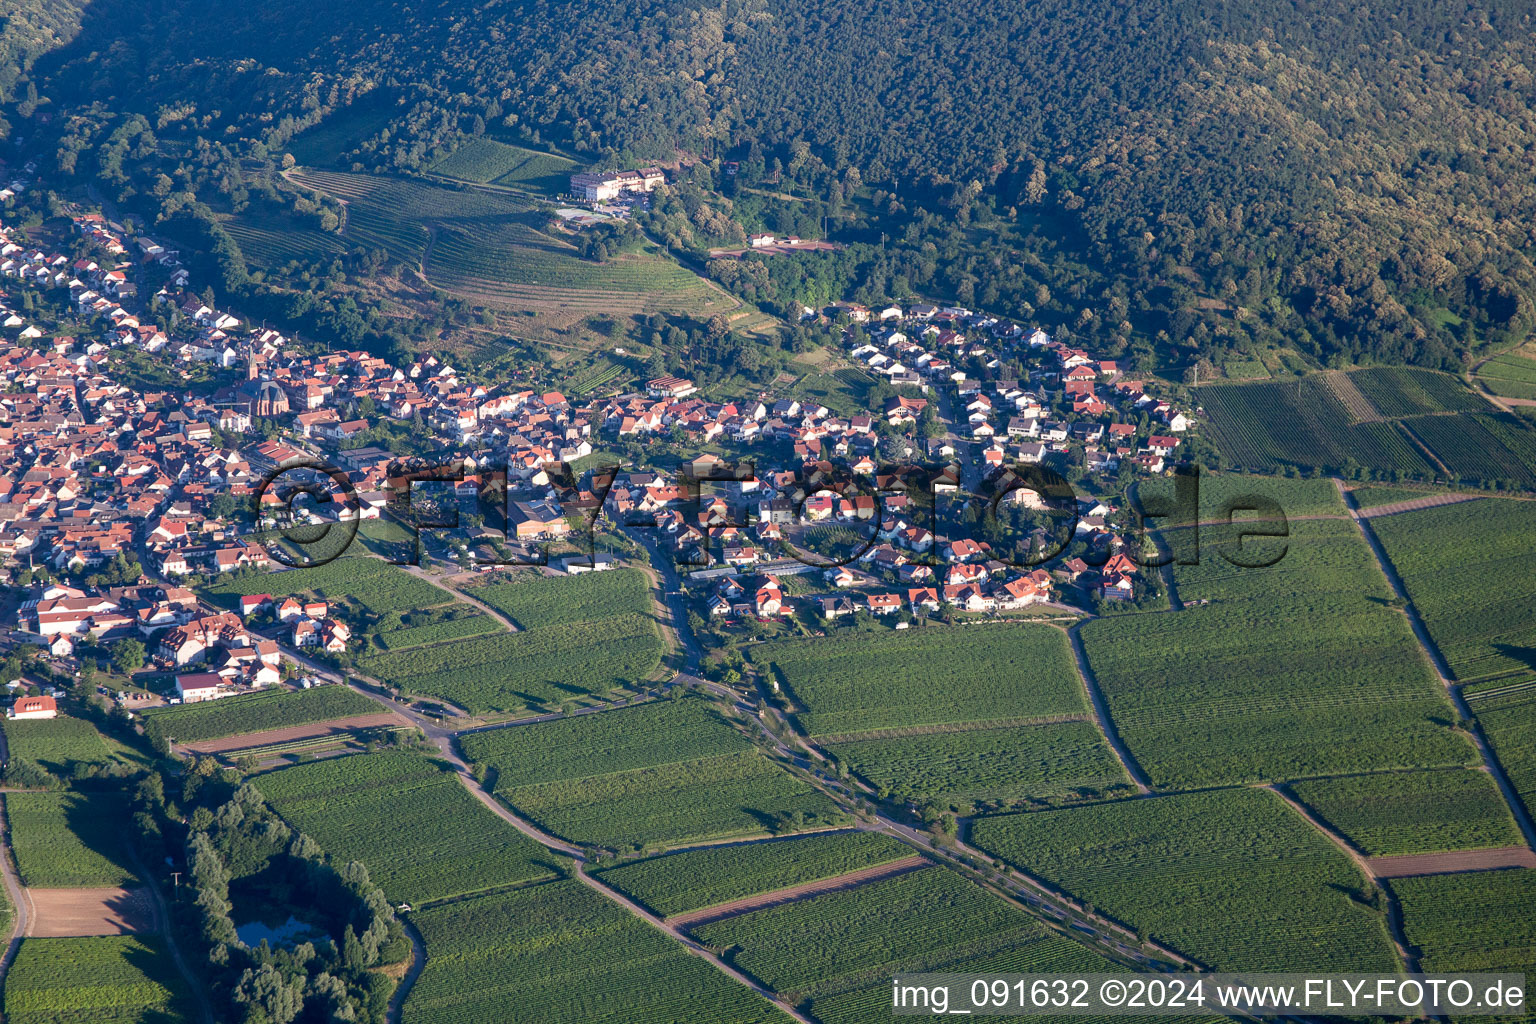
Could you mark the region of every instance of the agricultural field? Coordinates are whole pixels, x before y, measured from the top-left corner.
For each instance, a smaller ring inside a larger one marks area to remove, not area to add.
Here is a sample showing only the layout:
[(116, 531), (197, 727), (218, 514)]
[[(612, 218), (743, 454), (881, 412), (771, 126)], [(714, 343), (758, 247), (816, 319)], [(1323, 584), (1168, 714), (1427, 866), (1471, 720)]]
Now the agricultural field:
[(550, 195), (563, 194), (569, 190), (569, 176), (580, 169), (575, 161), (555, 154), (531, 150), (485, 138), (470, 138), (427, 169), (432, 173), (469, 182), (498, 184), (541, 192)]
[(1366, 408), (1351, 410), (1340, 398), (1324, 374), (1314, 374), (1297, 380), (1204, 386), (1198, 389), (1198, 399), (1207, 411), (1209, 436), (1235, 464), (1253, 471), (1275, 471), (1285, 467), (1343, 469), (1357, 466), (1387, 473), (1398, 472), (1411, 477), (1432, 478), (1437, 470), (1393, 423), (1382, 420), (1357, 418)]
[(1360, 509), (1367, 510), (1397, 503), (1415, 500), (1444, 493), (1437, 490), (1426, 488), (1396, 487), (1383, 485), (1366, 485), (1351, 488), (1351, 494)]
[(696, 1021), (714, 1024), (778, 1024), (783, 1018), (780, 1011), (652, 927), (577, 881), (552, 882), (429, 909), (412, 915), (429, 951), (426, 968), (409, 993), (402, 1018), (408, 1024), (505, 1024), (509, 1007), (517, 1007), (519, 1018), (549, 1024), (679, 1024)]
[(10, 1024), (189, 1024), (197, 1019), (195, 1004), (159, 938), (128, 936), (78, 938), (24, 938), (6, 978), (4, 993), (4, 1018)]
[(454, 599), (450, 594), (381, 560), (362, 557), (344, 557), (323, 565), (216, 581), (207, 588), (210, 598), (221, 606), (235, 611), (240, 595), (270, 593), (279, 601), (286, 597), (318, 597), (340, 606), (350, 606), (377, 616), (446, 604)]
[(1440, 416), (1415, 419), (1408, 424), (1414, 435), (1428, 446), (1453, 475), (1465, 482), (1486, 486), (1512, 484), (1524, 489), (1536, 488), (1536, 464), (1531, 449), (1536, 446), (1536, 433), (1506, 414), (1495, 416)]
[(122, 843), (127, 826), (126, 807), (118, 795), (111, 793), (12, 792), (3, 795), (11, 845), (23, 885), (43, 888), (110, 887), (127, 885), (135, 878)]
[(750, 896), (852, 872), (906, 858), (914, 849), (882, 833), (857, 831), (814, 835), (740, 845), (725, 845), (679, 852), (627, 863), (597, 872), (599, 879), (665, 917), (714, 906)]
[(674, 844), (846, 823), (843, 814), (826, 798), (778, 767), (741, 735), (704, 698), (690, 697), (525, 726), (468, 734), (460, 742), (466, 757), (494, 771), (494, 794), (545, 829), (571, 841), (614, 848), (637, 844)]
[(1213, 969), (1228, 971), (1299, 971), (1323, 969), (1369, 973), (1394, 973), (1398, 967), (1384, 915), (1364, 902), (1374, 890), (1352, 861), (1272, 791), (1241, 788), (1124, 801), (979, 819), (973, 826), (971, 842), (976, 845)]
[(60, 776), (68, 776), (76, 766), (103, 765), (115, 762), (142, 762), (142, 755), (116, 740), (100, 733), (93, 724), (82, 719), (62, 716), (49, 720), (5, 720), (2, 726), (10, 757), (32, 761)]
[[(1091, 621), (1080, 627), (1086, 653), (1121, 737), (1157, 787), (1191, 788), (1401, 768), (1472, 765), (1477, 759), (1471, 743), (1454, 729), (1455, 715), (1401, 612), (1389, 607), (1386, 583), (1355, 526), (1347, 520), (1293, 521), (1281, 560), (1268, 568), (1239, 569), (1220, 556), (1236, 541), (1203, 529), (1200, 565), (1176, 567), (1175, 578), (1184, 610), (1173, 614), (1119, 616)], [(1282, 541), (1249, 539), (1243, 543), (1245, 557), (1274, 558)]]
[(386, 128), (396, 113), (403, 113), (382, 90), (376, 90), (356, 100), (348, 106), (335, 111), (319, 124), (294, 137), (287, 148), (300, 165), (331, 166), (342, 162), (345, 154), (370, 137)]
[(1455, 678), (1463, 682), (1527, 671), (1536, 666), (1536, 617), (1529, 611), (1536, 589), (1536, 505), (1518, 500), (1485, 499), (1414, 511), (1372, 520), (1372, 527), (1401, 578), (1412, 601)]
[(1433, 413), (1488, 411), (1488, 403), (1473, 392), (1457, 377), (1435, 371), (1408, 367), (1379, 367), (1358, 370), (1348, 373), (1350, 382), (1383, 417), (1400, 418)]
[(1536, 348), (1528, 344), (1517, 349), (1489, 359), (1478, 370), (1476, 376), (1486, 389), (1495, 395), (1520, 399), (1536, 399)]
[[(698, 926), (692, 930), (696, 938), (711, 948), (730, 950), (726, 958), (796, 1005), (809, 1001), (811, 1013), (828, 1024), (890, 1018), (889, 979), (895, 973), (960, 970), (960, 965), (1005, 955), (1028, 971), (1103, 969), (1103, 960), (1075, 943), (1047, 934), (1032, 916), (944, 868), (930, 867), (859, 886)], [(884, 990), (883, 1017), (870, 1017), (870, 989)]]
[(1480, 972), (1521, 972), (1527, 975), (1528, 992), (1531, 978), (1536, 976), (1536, 870), (1522, 869), (1438, 875), (1396, 879), (1389, 883), (1401, 902), (1404, 929), (1408, 942), (1419, 951), (1422, 971), (1437, 973)]
[(381, 709), (377, 703), (344, 686), (330, 685), (311, 689), (253, 693), (182, 706), (148, 709), (143, 716), (147, 732), (183, 743), (191, 743), (376, 713)]
[[(1334, 515), (1345, 517), (1348, 513), (1336, 486), (1327, 478), (1296, 478), (1202, 471), (1199, 477), (1199, 522), (1208, 523), (1254, 518), (1258, 513), (1247, 508), (1243, 502), (1251, 496), (1276, 502), (1287, 517), (1320, 516)], [(1174, 499), (1175, 483), (1171, 478), (1152, 477), (1136, 483), (1138, 495), (1144, 502), (1156, 498)], [(1158, 519), (1157, 524), (1167, 523), (1168, 519)]]
[(419, 905), (557, 874), (560, 870), (543, 848), (489, 811), (443, 765), (417, 754), (391, 752), (337, 758), (285, 768), (257, 777), (256, 785), (274, 808), (293, 827), (310, 835), (335, 858), (365, 862), (373, 879), (391, 899)]
[(1536, 680), (1527, 680), (1523, 687), (1485, 696), (1468, 696), (1469, 705), (1482, 731), (1510, 782), (1524, 804), (1528, 815), (1536, 820)]
[(469, 594), (515, 621), (520, 629), (535, 630), (547, 626), (607, 619), (628, 615), (648, 615), (653, 611), (650, 578), (640, 569), (617, 569), (568, 577), (546, 577), (527, 573), (518, 581), (475, 587)]
[(401, 651), (369, 652), (357, 662), (363, 671), (407, 692), (441, 698), (475, 713), (518, 711), (537, 703), (557, 703), (579, 695), (598, 694), (647, 681), (658, 668), (665, 644), (651, 615), (628, 614), (592, 622), (573, 622), (510, 634), (501, 633)]
[(1367, 856), (1391, 856), (1522, 845), (1523, 837), (1494, 778), (1482, 770), (1447, 770), (1379, 774), (1297, 782), (1288, 787), (1298, 799)]
[(417, 647), (429, 646), (454, 640), (505, 632), (504, 627), (490, 617), (482, 614), (469, 614), (455, 618), (439, 620), (416, 626), (404, 626), (375, 634), (378, 643), (386, 650), (399, 651)]
[(1013, 623), (952, 628), (925, 628), (896, 633), (841, 633), (820, 639), (775, 641), (751, 648), (750, 659), (765, 674), (772, 674), (804, 709), (797, 717), (810, 736), (845, 739), (873, 731), (968, 723), (1018, 724), (1021, 720), (1058, 718), (1086, 714), (1087, 704), (1065, 634), (1049, 626)]
[(537, 313), (618, 314), (665, 312), (701, 317), (735, 311), (741, 303), (714, 289), (652, 244), (599, 264), (579, 257), (577, 247), (557, 234), (546, 233), (548, 213), (506, 192), (367, 175), (312, 171), (292, 176), (299, 183), (347, 202), (347, 238), (351, 243), (376, 246), (407, 267), (420, 270), (433, 286), (488, 304)]
[(939, 732), (883, 738), (859, 738), (838, 742), (823, 742), (823, 747), (871, 785), (920, 802), (929, 800), (959, 805), (987, 801), (1053, 800), (1095, 797), (1132, 783), (1094, 723), (1085, 720), (959, 732)]

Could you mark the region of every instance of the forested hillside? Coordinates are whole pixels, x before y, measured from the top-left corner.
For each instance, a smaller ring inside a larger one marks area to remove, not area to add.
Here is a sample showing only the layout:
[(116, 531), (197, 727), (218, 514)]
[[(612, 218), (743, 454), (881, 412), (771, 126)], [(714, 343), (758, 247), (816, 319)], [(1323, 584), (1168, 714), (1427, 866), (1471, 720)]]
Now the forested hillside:
[[(1452, 367), (1484, 344), (1524, 334), (1536, 320), (1533, 58), (1530, 5), (1512, 0), (1415, 0), (1380, 8), (1329, 0), (1146, 0), (1059, 0), (989, 5), (943, 0), (540, 0), (495, 5), (361, 1), (336, 7), (281, 0), (255, 6), (194, 4), (187, 0), (98, 0), (85, 11), (77, 39), (39, 57), (32, 79), (4, 91), (13, 124), (46, 114), (59, 162), (76, 173), (99, 173), (102, 145), (128, 112), (143, 115), (174, 164), (219, 145), (234, 156), (276, 157), (320, 124), (342, 169), (416, 173), (470, 135), (560, 145), (596, 164), (692, 161), (719, 185), (719, 160), (740, 160), (745, 182), (795, 194), (849, 241), (889, 240), (888, 249), (851, 251), (839, 273), (866, 294), (901, 292), (971, 302), (1042, 319), (1111, 346), (1157, 345), (1192, 361), (1282, 344), (1318, 362), (1374, 360)], [(763, 298), (793, 300), (769, 284)]]

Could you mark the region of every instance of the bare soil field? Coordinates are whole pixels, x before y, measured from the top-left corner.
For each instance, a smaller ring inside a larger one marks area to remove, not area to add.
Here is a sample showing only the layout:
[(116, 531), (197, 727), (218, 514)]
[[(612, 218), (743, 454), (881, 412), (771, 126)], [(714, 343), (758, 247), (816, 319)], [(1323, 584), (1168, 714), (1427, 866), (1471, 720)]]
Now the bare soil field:
[(1366, 862), (1372, 874), (1379, 878), (1403, 877), (1519, 867), (1536, 868), (1536, 853), (1526, 847), (1518, 846), (1483, 850), (1368, 858)]
[(155, 927), (153, 905), (145, 889), (101, 888), (49, 889), (31, 888), (25, 891), (34, 912), (26, 934), (35, 937), (66, 937), (119, 935), (151, 931)]
[(1360, 517), (1367, 519), (1478, 499), (1482, 495), (1470, 494), (1447, 493), (1430, 495), (1420, 498), (1380, 506), (1360, 511)]
[(903, 859), (828, 878), (768, 892), (678, 915), (666, 919), (667, 924), (682, 927), (708, 923), (809, 897), (847, 889), (929, 866), (932, 862), (922, 855), (914, 855)]
[(402, 716), (391, 712), (371, 714), (254, 733), (180, 745), (186, 750), (206, 754), (221, 753), (338, 734), (360, 729), (387, 726), (409, 727), (411, 723)]

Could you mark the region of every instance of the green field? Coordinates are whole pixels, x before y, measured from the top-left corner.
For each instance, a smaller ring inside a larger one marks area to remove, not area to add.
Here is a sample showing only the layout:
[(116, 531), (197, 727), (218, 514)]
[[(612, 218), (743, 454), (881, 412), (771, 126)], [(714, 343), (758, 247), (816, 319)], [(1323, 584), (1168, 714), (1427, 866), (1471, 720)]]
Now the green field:
[(629, 615), (647, 615), (653, 611), (650, 578), (640, 569), (618, 569), (569, 577), (547, 577), (528, 574), (520, 581), (475, 587), (469, 594), (515, 621), (520, 629), (530, 630), (552, 625), (591, 621)]
[(122, 886), (131, 883), (134, 878), (123, 843), (127, 823), (127, 806), (120, 796), (114, 793), (11, 792), (3, 795), (9, 835), (22, 883), (29, 887), (53, 888)]
[(1372, 887), (1350, 860), (1273, 792), (1244, 788), (1141, 799), (981, 819), (972, 826), (972, 843), (1094, 905), (1097, 909), (1214, 969), (1237, 971), (1345, 971), (1392, 973), (1398, 968), (1383, 914), (1359, 902)]
[(844, 739), (872, 731), (967, 723), (1013, 724), (1022, 719), (1046, 719), (1086, 714), (1087, 704), (1065, 634), (1053, 627), (1018, 623), (954, 628), (933, 627), (897, 633), (840, 632), (824, 639), (773, 641), (750, 648), (750, 658), (765, 674), (772, 673), (804, 709), (797, 717), (810, 736)]
[(395, 114), (404, 112), (384, 90), (376, 90), (333, 112), (320, 123), (295, 137), (287, 148), (299, 164), (315, 166), (336, 165), (342, 161), (345, 154), (367, 139), (386, 128)]
[(776, 766), (729, 725), (706, 699), (692, 697), (519, 727), (467, 734), (460, 743), (467, 758), (492, 767), (496, 795), (552, 833), (573, 841), (611, 847), (651, 843), (671, 844), (762, 833), (770, 830), (844, 823), (844, 816), (822, 795)]
[(872, 785), (918, 801), (956, 802), (1005, 801), (1093, 796), (1131, 783), (1095, 724), (1089, 720), (961, 732), (859, 739), (823, 744), (826, 749)]
[(1529, 815), (1536, 819), (1536, 680), (1527, 680), (1522, 688), (1483, 697), (1469, 697), (1469, 707), (1511, 784), (1519, 795)]
[(75, 766), (101, 765), (119, 761), (141, 762), (142, 756), (118, 741), (103, 735), (89, 722), (82, 719), (61, 716), (50, 720), (5, 720), (3, 726), (10, 757), (32, 761), (61, 776), (68, 776)]
[(1377, 367), (1354, 371), (1349, 374), (1350, 383), (1385, 417), (1397, 418), (1444, 412), (1478, 412), (1487, 410), (1487, 403), (1466, 387), (1462, 380), (1445, 373), (1409, 367)]
[(1453, 504), (1375, 519), (1371, 524), (1454, 677), (1463, 682), (1536, 668), (1536, 616), (1529, 610), (1536, 593), (1536, 505), (1522, 501), (1491, 499)]
[(503, 626), (490, 617), (482, 614), (470, 614), (451, 619), (445, 619), (417, 626), (405, 626), (376, 634), (378, 643), (387, 650), (396, 651), (442, 643), (453, 640), (504, 632)]
[[(1032, 916), (944, 868), (930, 867), (859, 886), (698, 926), (692, 932), (709, 947), (732, 950), (728, 959), (794, 1003), (809, 998), (813, 1015), (830, 1024), (891, 1018), (889, 979), (896, 973), (960, 970), (1003, 957), (1017, 970), (1041, 972), (1104, 969), (1104, 961), (1079, 945), (1046, 933)], [(876, 991), (884, 992), (883, 1016), (871, 1015)]]
[(501, 633), (401, 651), (370, 652), (357, 662), (363, 671), (407, 692), (441, 698), (475, 713), (520, 710), (533, 703), (556, 703), (579, 695), (596, 694), (649, 681), (659, 665), (665, 645), (648, 609), (645, 615), (630, 614), (591, 622), (574, 622), (509, 634)]
[[(1409, 476), (1425, 478), (1435, 476), (1435, 469), (1392, 422), (1369, 420), (1360, 422), (1335, 392), (1325, 374), (1316, 374), (1296, 380), (1213, 385), (1200, 388), (1197, 395), (1209, 418), (1208, 435), (1235, 464), (1249, 470), (1272, 471), (1285, 467), (1343, 469), (1355, 465), (1385, 472), (1400, 471)], [(1360, 412), (1371, 413), (1368, 403)]]
[(545, 232), (548, 213), (507, 192), (350, 173), (309, 171), (293, 176), (301, 184), (346, 201), (348, 243), (376, 246), (412, 270), (420, 269), (434, 286), (488, 304), (529, 311), (578, 315), (665, 312), (701, 317), (734, 311), (741, 303), (715, 290), (652, 244), (600, 264), (580, 258), (576, 246), (558, 234)]
[(1528, 345), (1490, 359), (1477, 371), (1477, 378), (1493, 394), (1516, 399), (1536, 399), (1536, 348)]
[(1474, 764), (1476, 751), (1453, 727), (1456, 717), (1402, 614), (1386, 605), (1390, 590), (1356, 527), (1347, 520), (1294, 521), (1285, 541), (1247, 539), (1242, 558), (1263, 561), (1284, 548), (1284, 557), (1268, 568), (1238, 568), (1223, 558), (1237, 538), (1203, 529), (1200, 564), (1174, 570), (1184, 610), (1173, 614), (1119, 616), (1090, 621), (1080, 629), (1087, 654), (1120, 735), (1156, 786), (1179, 788), (1332, 775), (1395, 768)]
[(912, 848), (885, 834), (859, 831), (815, 835), (737, 845), (723, 845), (679, 852), (624, 864), (597, 872), (600, 879), (665, 917), (726, 903), (742, 898), (840, 875), (904, 858), (916, 852)]
[[(1244, 501), (1252, 496), (1276, 502), (1287, 517), (1328, 515), (1347, 516), (1347, 509), (1334, 483), (1328, 478), (1298, 478), (1201, 471), (1199, 478), (1199, 522), (1213, 522), (1254, 518), (1258, 513), (1248, 509)], [(1174, 479), (1160, 477), (1151, 477), (1137, 483), (1137, 495), (1146, 502), (1154, 498), (1174, 499), (1176, 492)], [(1165, 525), (1169, 520), (1160, 518), (1154, 525)]]
[(4, 1017), (9, 1024), (189, 1024), (197, 1019), (195, 1005), (161, 940), (151, 937), (109, 936), (78, 938), (25, 938), (6, 978), (4, 990)]
[(392, 900), (421, 904), (547, 876), (560, 870), (543, 848), (481, 805), (446, 768), (422, 756), (405, 753), (382, 753), (332, 759), (285, 768), (259, 777), (256, 784), (275, 809), (293, 827), (310, 835), (334, 857), (365, 862), (373, 879)]
[(1377, 774), (1291, 783), (1292, 793), (1367, 856), (1414, 854), (1521, 845), (1524, 840), (1495, 780), (1486, 772), (1478, 770), (1452, 770)]
[(1424, 488), (1398, 487), (1381, 485), (1366, 485), (1352, 488), (1351, 494), (1360, 509), (1365, 510), (1402, 502), (1415, 500), (1445, 492)]
[(381, 712), (380, 705), (345, 686), (329, 685), (306, 690), (288, 690), (232, 696), (215, 701), (147, 710), (144, 714), (146, 731), (183, 743), (193, 743), (248, 733), (288, 728), (293, 726)]
[(352, 606), (377, 616), (447, 604), (453, 600), (452, 595), (381, 560), (363, 557), (343, 557), (317, 567), (287, 570), (216, 581), (207, 588), (210, 597), (221, 606), (235, 610), (240, 596), (265, 593), (273, 595), (278, 602), (289, 596), (300, 598), (317, 597), (339, 605)]
[(554, 882), (434, 908), (412, 915), (429, 951), (426, 969), (411, 990), (404, 1006), (404, 1020), (412, 1024), (503, 1024), (512, 1018), (550, 1024), (780, 1024), (781, 1012), (615, 903), (573, 880)]
[(1430, 448), (1451, 473), (1465, 482), (1485, 486), (1509, 483), (1524, 489), (1536, 488), (1536, 430), (1507, 414), (1421, 417), (1407, 424), (1417, 438)]
[(494, 183), (556, 195), (569, 191), (569, 176), (580, 169), (576, 162), (555, 154), (526, 149), (483, 137), (467, 139), (450, 153), (429, 167), (430, 172), (451, 178), (478, 183)]
[(1419, 951), (1421, 971), (1434, 973), (1495, 972), (1527, 974), (1527, 992), (1536, 973), (1536, 870), (1518, 869), (1393, 879), (1390, 884), (1401, 903), (1404, 929), (1408, 942)]

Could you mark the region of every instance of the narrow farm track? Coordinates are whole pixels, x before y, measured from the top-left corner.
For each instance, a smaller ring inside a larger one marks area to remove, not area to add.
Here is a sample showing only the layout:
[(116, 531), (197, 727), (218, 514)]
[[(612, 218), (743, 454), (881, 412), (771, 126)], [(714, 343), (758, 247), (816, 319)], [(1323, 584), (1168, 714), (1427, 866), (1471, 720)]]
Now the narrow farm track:
[(1400, 599), (1414, 635), (1430, 665), (1463, 721), (1474, 723), (1468, 730), (1485, 766), (1497, 783), (1529, 847), (1536, 849), (1536, 829), (1520, 798), (1478, 726), (1460, 686), (1452, 679), (1447, 663), (1429, 633), (1409, 595), (1403, 582), (1367, 519), (1360, 514), (1357, 503), (1342, 479), (1334, 478), (1334, 482), (1395, 595)]
[(172, 933), (169, 910), (158, 882), (145, 867), (136, 849), (130, 843), (125, 846), (135, 871), (143, 882), (149, 894), (155, 919), (155, 929), (163, 939), (172, 961), (188, 987), (196, 1003), (201, 1024), (214, 1024), (214, 1014), (207, 992), (184, 958)]
[(1387, 903), (1387, 920), (1389, 931), (1400, 963), (1408, 973), (1418, 973), (1419, 965), (1405, 934), (1402, 911), (1395, 894), (1388, 888), (1381, 885), (1370, 860), (1343, 836), (1332, 829), (1303, 804), (1291, 796), (1283, 787), (1272, 785), (1266, 787), (1282, 799), (1294, 811), (1350, 858)]
[(921, 855), (915, 854), (902, 859), (830, 877), (766, 892), (666, 918), (665, 923), (678, 927), (688, 927), (722, 920), (758, 910), (781, 905), (829, 893), (843, 891), (932, 865), (932, 861)]
[(1446, 493), (1378, 506), (1360, 511), (1359, 518), (1368, 519), (1479, 499), (1484, 496), (1479, 494)]
[(1110, 716), (1107, 705), (1098, 686), (1080, 636), (1081, 621), (1066, 630), (1070, 640), (1075, 661), (1081, 682), (1089, 696), (1096, 724), (1117, 758), (1142, 795), (1149, 795), (1154, 791), (1139, 764), (1122, 742)]
[(518, 632), (518, 626), (499, 611), (458, 589), (449, 585), (419, 566), (398, 566), (409, 574), (445, 592), (457, 600), (475, 607), (498, 623), (508, 632)]
[(573, 876), (584, 885), (621, 906), (634, 916), (673, 938), (692, 954), (706, 960), (727, 976), (750, 989), (802, 1024), (815, 1024), (773, 993), (726, 963), (687, 935), (679, 928), (664, 921), (630, 899), (587, 875), (585, 871), (585, 856), (581, 850), (544, 832), (511, 811), (470, 777), (463, 762), (455, 752), (450, 757), (460, 769), (458, 776), (460, 782), (486, 807), (530, 838), (551, 850), (573, 859)]
[(402, 924), (411, 943), (412, 949), (412, 960), (410, 965), (393, 992), (387, 1009), (386, 1024), (401, 1024), (404, 1001), (427, 964), (427, 951), (419, 932), (411, 922), (402, 920)]
[(0, 959), (0, 983), (2, 983), (19, 950), (22, 938), (29, 932), (32, 920), (32, 913), (26, 892), (20, 884), (13, 861), (13, 855), (9, 840), (9, 828), (6, 814), (0, 814), (0, 873), (14, 913), (12, 925), (6, 948)]

